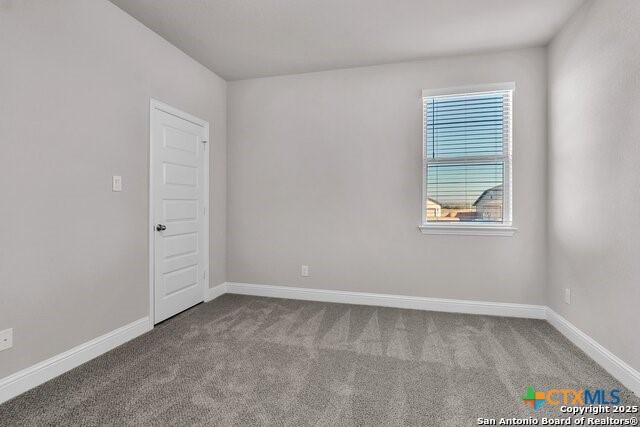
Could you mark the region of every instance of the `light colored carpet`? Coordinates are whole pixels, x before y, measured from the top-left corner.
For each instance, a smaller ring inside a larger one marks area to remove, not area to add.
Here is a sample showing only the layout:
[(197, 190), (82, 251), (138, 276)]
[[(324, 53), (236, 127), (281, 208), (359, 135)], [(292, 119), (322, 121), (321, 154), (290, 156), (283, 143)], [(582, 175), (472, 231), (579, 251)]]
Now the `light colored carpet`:
[(520, 400), (528, 385), (538, 389), (561, 388), (622, 388), (623, 403), (639, 404), (634, 396), (544, 321), (443, 313), (229, 295), (225, 295), (212, 302), (198, 306), (157, 326), (153, 331), (0, 406), (0, 425), (15, 425), (397, 425), (460, 426), (475, 425), (478, 417), (522, 417), (558, 414), (557, 410), (547, 406), (535, 412)]

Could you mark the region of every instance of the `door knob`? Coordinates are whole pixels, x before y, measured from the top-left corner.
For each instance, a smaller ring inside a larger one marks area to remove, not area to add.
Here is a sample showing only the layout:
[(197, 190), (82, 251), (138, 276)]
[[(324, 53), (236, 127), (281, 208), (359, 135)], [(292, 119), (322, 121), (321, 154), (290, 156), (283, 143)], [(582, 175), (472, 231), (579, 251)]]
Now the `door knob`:
[(158, 231), (162, 231), (166, 230), (166, 226), (162, 224), (157, 224), (156, 229)]

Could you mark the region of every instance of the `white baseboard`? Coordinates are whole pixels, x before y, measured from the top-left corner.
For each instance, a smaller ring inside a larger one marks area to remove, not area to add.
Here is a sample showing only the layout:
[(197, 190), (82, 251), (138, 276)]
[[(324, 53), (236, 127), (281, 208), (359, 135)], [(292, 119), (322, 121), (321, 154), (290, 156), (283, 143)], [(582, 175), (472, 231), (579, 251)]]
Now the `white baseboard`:
[(546, 312), (546, 306), (491, 302), (445, 299), (370, 293), (300, 288), (295, 287), (226, 282), (226, 293), (282, 298), (326, 302), (355, 304), (421, 310), (513, 317), (544, 319)]
[(224, 284), (226, 293), (314, 301), (356, 304), (422, 310), (526, 318), (545, 319), (561, 333), (636, 395), (640, 396), (640, 373), (598, 343), (565, 319), (546, 306), (432, 298), (343, 291), (314, 289), (280, 286), (228, 282)]
[(151, 329), (149, 317), (145, 317), (71, 349), (0, 380), (0, 404), (22, 393), (62, 374), (122, 344), (145, 333)]
[(563, 317), (547, 307), (547, 321), (575, 345), (579, 348), (614, 377), (638, 396), (640, 396), (640, 373), (632, 367), (612, 353)]
[[(149, 317), (145, 317), (92, 340), (78, 346), (0, 380), (0, 404), (68, 371), (152, 329)], [(226, 282), (207, 290), (205, 294), (205, 302), (210, 301), (226, 293)]]
[[(226, 282), (209, 289), (205, 296), (205, 301), (210, 301), (226, 293), (314, 301), (354, 304), (446, 312), (514, 317), (540, 319), (545, 319), (568, 339), (628, 388), (640, 397), (640, 373), (548, 307), (535, 305), (445, 299), (343, 291), (300, 288), (295, 287)], [(0, 380), (0, 404), (63, 373), (68, 371), (152, 329), (149, 318), (145, 317)]]
[(208, 288), (206, 293), (205, 296), (205, 302), (208, 302), (222, 295), (227, 292), (227, 283), (222, 283), (212, 288)]

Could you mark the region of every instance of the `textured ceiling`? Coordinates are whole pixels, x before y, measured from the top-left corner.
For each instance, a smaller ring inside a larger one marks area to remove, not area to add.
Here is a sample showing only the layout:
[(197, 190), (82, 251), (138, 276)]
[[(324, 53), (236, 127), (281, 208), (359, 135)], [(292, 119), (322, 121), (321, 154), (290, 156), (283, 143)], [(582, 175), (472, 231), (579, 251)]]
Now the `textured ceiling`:
[(273, 75), (298, 73), (411, 60), (436, 56), (478, 52), (546, 44), (584, 0), (186, 0), (110, 0), (115, 4), (194, 58), (227, 80), (233, 80)]

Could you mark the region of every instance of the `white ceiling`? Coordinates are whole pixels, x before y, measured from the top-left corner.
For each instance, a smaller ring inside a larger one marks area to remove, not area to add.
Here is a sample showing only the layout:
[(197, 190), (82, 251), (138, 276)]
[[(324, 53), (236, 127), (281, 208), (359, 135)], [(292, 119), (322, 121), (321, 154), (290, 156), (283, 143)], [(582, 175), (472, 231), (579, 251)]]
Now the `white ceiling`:
[(185, 52), (227, 80), (231, 80), (405, 61), (435, 56), (468, 53), (546, 44), (584, 0), (187, 0), (110, 0)]

